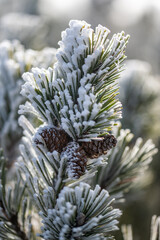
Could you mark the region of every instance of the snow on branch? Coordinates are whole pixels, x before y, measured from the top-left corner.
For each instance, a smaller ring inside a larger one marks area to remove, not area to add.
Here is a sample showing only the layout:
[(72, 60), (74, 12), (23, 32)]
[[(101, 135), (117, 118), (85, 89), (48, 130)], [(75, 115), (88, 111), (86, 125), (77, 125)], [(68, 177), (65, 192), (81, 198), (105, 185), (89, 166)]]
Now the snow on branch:
[[(57, 199), (55, 209), (48, 209), (47, 214), (44, 214), (41, 210), (40, 214), (43, 220), (42, 234), (40, 236), (46, 239), (63, 239), (61, 240), (70, 239), (75, 239), (79, 238), (83, 240), (86, 239), (109, 239), (110, 232), (117, 230), (117, 226), (118, 221), (116, 220), (122, 213), (117, 209), (112, 209), (111, 204), (113, 200), (110, 199), (107, 191), (105, 190), (101, 191), (101, 188), (97, 185), (93, 191), (88, 184), (82, 183), (73, 189), (66, 187), (61, 191)], [(88, 238), (85, 237), (88, 236)]]
[(126, 57), (124, 53), (129, 36), (125, 36), (124, 32), (114, 35), (110, 41), (108, 38), (109, 30), (99, 25), (95, 31), (84, 21), (70, 21), (68, 29), (62, 33), (62, 39), (59, 43), (60, 47), (56, 53), (57, 61), (52, 72), (52, 69), (33, 69), (31, 73), (25, 73), (23, 77), (26, 83), (23, 86), (21, 93), (28, 98), (45, 123), (57, 126), (61, 126), (68, 134), (71, 137), (75, 140), (78, 138), (89, 138), (96, 137), (111, 130), (116, 120), (121, 118), (121, 105), (116, 96), (118, 93), (117, 79), (123, 67), (122, 63)]

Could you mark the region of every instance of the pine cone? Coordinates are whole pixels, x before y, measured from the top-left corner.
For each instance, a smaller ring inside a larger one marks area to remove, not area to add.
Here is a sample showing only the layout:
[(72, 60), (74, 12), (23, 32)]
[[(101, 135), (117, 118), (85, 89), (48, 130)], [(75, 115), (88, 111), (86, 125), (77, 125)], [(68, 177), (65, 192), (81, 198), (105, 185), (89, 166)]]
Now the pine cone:
[(115, 147), (117, 142), (116, 138), (112, 135), (109, 134), (107, 135), (101, 139), (92, 140), (89, 142), (79, 142), (80, 146), (85, 150), (86, 154), (86, 156), (90, 158), (94, 158), (98, 157), (103, 154), (106, 154), (108, 150), (109, 150), (113, 147)]
[(63, 129), (54, 127), (52, 126), (46, 126), (44, 127), (40, 127), (38, 131), (34, 137), (33, 140), (34, 141), (36, 145), (44, 145), (44, 142), (49, 152), (53, 152), (55, 150), (61, 153), (63, 149), (68, 143), (71, 140), (69, 136)]
[(83, 148), (76, 142), (70, 142), (63, 150), (62, 155), (61, 153), (62, 158), (64, 156), (66, 156), (68, 160), (67, 167), (68, 176), (73, 179), (77, 179), (85, 173), (86, 169), (87, 159), (86, 154)]

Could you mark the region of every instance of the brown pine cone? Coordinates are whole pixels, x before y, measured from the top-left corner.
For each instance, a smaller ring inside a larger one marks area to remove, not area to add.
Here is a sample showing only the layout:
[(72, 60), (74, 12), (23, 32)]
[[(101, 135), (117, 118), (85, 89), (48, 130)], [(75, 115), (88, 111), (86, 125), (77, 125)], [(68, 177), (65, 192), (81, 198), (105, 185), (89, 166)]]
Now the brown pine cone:
[(80, 146), (85, 150), (87, 157), (91, 158), (95, 158), (98, 157), (103, 154), (106, 154), (108, 150), (109, 150), (113, 147), (115, 147), (117, 142), (116, 138), (112, 135), (109, 134), (104, 137), (100, 139), (93, 139), (89, 142), (79, 142)]
[(86, 169), (87, 159), (86, 154), (82, 147), (76, 142), (70, 142), (63, 150), (63, 152), (61, 154), (62, 158), (64, 156), (66, 156), (68, 161), (67, 163), (67, 167), (68, 177), (72, 178), (73, 179), (77, 179), (85, 173)]
[(40, 127), (34, 137), (33, 140), (36, 145), (46, 145), (47, 148), (49, 152), (53, 152), (55, 150), (61, 153), (63, 149), (68, 143), (71, 139), (69, 136), (63, 129), (54, 127), (55, 126), (47, 126), (43, 127)]

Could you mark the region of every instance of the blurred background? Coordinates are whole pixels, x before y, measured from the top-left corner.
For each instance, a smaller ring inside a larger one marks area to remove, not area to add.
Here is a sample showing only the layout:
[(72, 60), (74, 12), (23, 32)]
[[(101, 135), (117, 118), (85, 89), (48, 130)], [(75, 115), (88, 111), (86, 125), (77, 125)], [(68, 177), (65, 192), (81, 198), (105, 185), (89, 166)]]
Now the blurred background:
[[(84, 20), (91, 24), (93, 28), (100, 24), (108, 27), (111, 31), (110, 37), (116, 32), (120, 32), (122, 30), (131, 35), (126, 54), (128, 57), (126, 63), (126, 71), (123, 72), (120, 82), (120, 98), (123, 104), (123, 115), (122, 124), (123, 128), (130, 128), (136, 138), (141, 137), (145, 139), (152, 138), (158, 149), (160, 145), (160, 1), (158, 0), (64, 0), (0, 0), (0, 41), (18, 39), (25, 49), (32, 49), (38, 51), (37, 59), (39, 59), (42, 49), (48, 47), (52, 48), (52, 53), (54, 48), (58, 48), (58, 42), (61, 38), (61, 33), (68, 25), (69, 20), (74, 19)], [(124, 213), (120, 222), (122, 224), (132, 224), (134, 236), (135, 240), (145, 240), (149, 239), (151, 217), (155, 214), (160, 215), (160, 152), (155, 157), (150, 169), (140, 184), (144, 187), (142, 191), (139, 186), (126, 195), (126, 202), (120, 206)], [(0, 126), (0, 140), (4, 146), (3, 135), (7, 128), (3, 120), (3, 128)], [(3, 93), (0, 98), (1, 102), (0, 107), (5, 106), (4, 101), (6, 101)], [(43, 51), (41, 64), (43, 67), (43, 60), (45, 62), (46, 56)], [(47, 66), (52, 65), (54, 61), (49, 61), (47, 56)], [(122, 239), (121, 235), (117, 234), (117, 240)], [(15, 111), (14, 108), (8, 111)], [(52, 54), (49, 55), (52, 60)], [(36, 61), (36, 56), (33, 61)], [(16, 131), (16, 126), (13, 130)], [(0, 81), (0, 88), (2, 83)]]

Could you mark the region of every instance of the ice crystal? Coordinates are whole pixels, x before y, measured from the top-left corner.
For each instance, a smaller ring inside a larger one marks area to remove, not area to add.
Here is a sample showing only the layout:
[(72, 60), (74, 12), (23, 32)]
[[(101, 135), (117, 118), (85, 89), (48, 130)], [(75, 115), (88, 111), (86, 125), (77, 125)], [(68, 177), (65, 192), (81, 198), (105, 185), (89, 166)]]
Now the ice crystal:
[(117, 209), (112, 209), (111, 204), (113, 200), (110, 199), (107, 191), (103, 190), (97, 185), (93, 191), (88, 184), (82, 183), (73, 189), (71, 188), (65, 187), (60, 193), (56, 203), (56, 209), (48, 209), (47, 215), (43, 214), (43, 212), (40, 213), (43, 219), (43, 223), (42, 232), (41, 236), (45, 239), (49, 239), (74, 240), (78, 238), (85, 239), (88, 234), (90, 240), (91, 238), (95, 239), (108, 239), (107, 236), (109, 236), (111, 231), (117, 230), (117, 222), (116, 218), (120, 216), (121, 212)]

